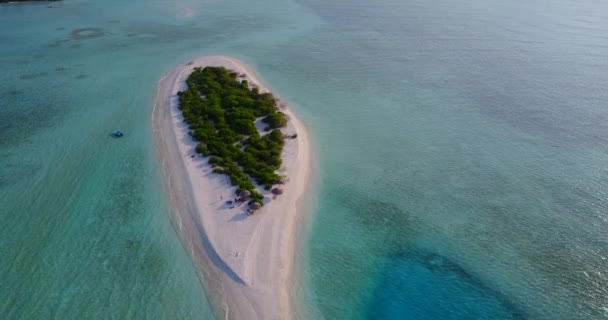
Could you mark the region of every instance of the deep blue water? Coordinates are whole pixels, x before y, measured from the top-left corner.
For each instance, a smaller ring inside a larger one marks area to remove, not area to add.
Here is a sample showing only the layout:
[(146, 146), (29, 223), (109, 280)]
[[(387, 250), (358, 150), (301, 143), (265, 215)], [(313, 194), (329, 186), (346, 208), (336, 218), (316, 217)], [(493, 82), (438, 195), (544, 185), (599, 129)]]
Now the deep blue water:
[(386, 265), (380, 273), (380, 279), (373, 279), (376, 287), (372, 292), (372, 300), (366, 313), (366, 318), (371, 319), (526, 319), (527, 317), (498, 292), (489, 289), (465, 271), (441, 256), (417, 252), (406, 252), (387, 257)]
[[(319, 159), (313, 197), (314, 218), (305, 248), (297, 260), (304, 275), (296, 287), (308, 289), (301, 302), (313, 319), (608, 319), (608, 147), (608, 4), (601, 1), (409, 0), (290, 0), (278, 1), (154, 0), (116, 1), (66, 0), (48, 9), (47, 4), (0, 5), (0, 274), (0, 319), (208, 319), (213, 317), (195, 267), (172, 227), (155, 157), (150, 118), (157, 80), (175, 65), (204, 54), (231, 54), (255, 66), (263, 79), (293, 104), (313, 133)], [(122, 140), (109, 139), (108, 134), (119, 128), (127, 133)]]

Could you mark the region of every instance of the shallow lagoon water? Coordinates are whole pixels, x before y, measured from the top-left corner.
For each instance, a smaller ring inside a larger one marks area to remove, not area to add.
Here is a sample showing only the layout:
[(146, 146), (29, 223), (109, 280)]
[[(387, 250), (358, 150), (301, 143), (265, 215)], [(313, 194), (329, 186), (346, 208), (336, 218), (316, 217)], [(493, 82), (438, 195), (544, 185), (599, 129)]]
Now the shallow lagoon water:
[[(337, 319), (605, 319), (608, 315), (607, 241), (607, 93), (606, 4), (592, 1), (567, 1), (514, 3), (507, 1), (299, 1), (187, 1), (64, 1), (47, 8), (45, 4), (0, 5), (0, 203), (0, 277), (0, 314), (7, 319), (85, 318), (209, 319), (212, 315), (195, 267), (172, 227), (156, 167), (150, 120), (156, 81), (174, 65), (203, 54), (232, 54), (254, 65), (265, 80), (293, 104), (314, 135), (319, 155), (315, 216), (303, 254), (301, 286), (309, 289), (302, 302), (314, 318)], [(117, 128), (127, 133), (123, 140), (108, 137)]]

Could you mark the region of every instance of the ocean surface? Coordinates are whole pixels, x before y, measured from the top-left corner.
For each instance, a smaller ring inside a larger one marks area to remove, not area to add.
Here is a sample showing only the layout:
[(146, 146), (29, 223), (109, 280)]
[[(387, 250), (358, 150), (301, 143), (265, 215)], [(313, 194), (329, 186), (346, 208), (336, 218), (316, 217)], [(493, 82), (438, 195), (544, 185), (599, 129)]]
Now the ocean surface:
[[(149, 0), (117, 1), (65, 0), (59, 3), (0, 4), (0, 319), (214, 319), (196, 268), (173, 228), (156, 161), (150, 118), (158, 79), (176, 65), (196, 56), (211, 54), (233, 55), (255, 66), (264, 80), (293, 105), (313, 134), (319, 161), (313, 197), (313, 221), (297, 261), (303, 274), (296, 287), (305, 289), (300, 306), (314, 319), (608, 319), (608, 9), (608, 2), (592, 0), (515, 1), (499, 0), (257, 0)], [(119, 128), (127, 135), (116, 140), (108, 135)]]

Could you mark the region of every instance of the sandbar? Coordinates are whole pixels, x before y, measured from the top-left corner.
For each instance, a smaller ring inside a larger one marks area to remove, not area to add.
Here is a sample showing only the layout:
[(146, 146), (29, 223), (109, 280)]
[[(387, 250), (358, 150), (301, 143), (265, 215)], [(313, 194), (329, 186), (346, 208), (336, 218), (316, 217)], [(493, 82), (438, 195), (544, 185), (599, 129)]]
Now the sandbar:
[(313, 154), (310, 136), (305, 126), (280, 96), (273, 92), (274, 96), (280, 99), (279, 109), (289, 117), (288, 126), (281, 130), (287, 135), (297, 134), (297, 139), (287, 139), (283, 152), (283, 164), (278, 173), (289, 177), (282, 194), (274, 199), (270, 192), (258, 188), (265, 196), (265, 205), (254, 215), (247, 214), (245, 205), (233, 208), (225, 202), (235, 198), (236, 187), (232, 187), (227, 176), (213, 173), (207, 159), (195, 153), (196, 142), (188, 135), (189, 130), (178, 108), (179, 100), (176, 93), (186, 88), (185, 80), (195, 67), (222, 66), (243, 75), (250, 85), (256, 85), (261, 92), (271, 92), (251, 67), (235, 58), (224, 56), (203, 56), (178, 66), (163, 76), (159, 82), (152, 119), (159, 164), (176, 228), (199, 267), (200, 275), (215, 311), (223, 319), (294, 319), (293, 293), (293, 273), (297, 247), (298, 215), (308, 214), (304, 196), (310, 189), (313, 164)]

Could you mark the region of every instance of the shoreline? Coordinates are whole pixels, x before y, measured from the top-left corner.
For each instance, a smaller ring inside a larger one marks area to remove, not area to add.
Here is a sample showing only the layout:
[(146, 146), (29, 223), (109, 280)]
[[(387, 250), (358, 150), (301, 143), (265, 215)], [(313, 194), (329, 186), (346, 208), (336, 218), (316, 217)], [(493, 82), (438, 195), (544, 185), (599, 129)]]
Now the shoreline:
[[(225, 205), (226, 200), (233, 199), (236, 188), (229, 184), (227, 176), (213, 173), (207, 159), (200, 156), (192, 157), (196, 144), (188, 134), (189, 129), (183, 121), (178, 105), (177, 91), (185, 89), (185, 80), (195, 67), (222, 66), (246, 76), (245, 80), (259, 88), (260, 92), (271, 92), (248, 65), (234, 58), (222, 56), (204, 56), (180, 65), (163, 76), (159, 82), (152, 119), (156, 145), (163, 178), (175, 224), (185, 244), (197, 263), (208, 295), (218, 315), (223, 319), (289, 319), (295, 317), (293, 302), (294, 264), (296, 257), (296, 234), (301, 232), (295, 224), (305, 210), (297, 203), (311, 187), (313, 158), (309, 134), (303, 124), (281, 99), (278, 109), (289, 117), (288, 126), (281, 130), (286, 134), (298, 134), (297, 139), (287, 139), (282, 155), (283, 164), (279, 172), (288, 176), (284, 194), (266, 203), (255, 215), (247, 216), (244, 207), (231, 208)], [(262, 189), (264, 196), (272, 198), (270, 192)]]

